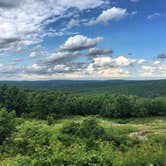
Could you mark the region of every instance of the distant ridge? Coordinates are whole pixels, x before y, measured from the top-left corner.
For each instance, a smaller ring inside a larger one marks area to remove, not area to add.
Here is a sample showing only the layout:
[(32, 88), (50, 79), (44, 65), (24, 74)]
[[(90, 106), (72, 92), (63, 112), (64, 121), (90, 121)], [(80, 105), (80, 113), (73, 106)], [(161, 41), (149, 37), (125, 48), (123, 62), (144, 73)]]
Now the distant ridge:
[(65, 92), (82, 93), (89, 93), (87, 94), (96, 93), (115, 93), (128, 94), (132, 94), (142, 96), (153, 96), (151, 97), (157, 96), (161, 96), (166, 95), (166, 80), (49, 80), (45, 81), (0, 81), (0, 85), (6, 84), (12, 86), (16, 86), (20, 88), (36, 90), (52, 90)]

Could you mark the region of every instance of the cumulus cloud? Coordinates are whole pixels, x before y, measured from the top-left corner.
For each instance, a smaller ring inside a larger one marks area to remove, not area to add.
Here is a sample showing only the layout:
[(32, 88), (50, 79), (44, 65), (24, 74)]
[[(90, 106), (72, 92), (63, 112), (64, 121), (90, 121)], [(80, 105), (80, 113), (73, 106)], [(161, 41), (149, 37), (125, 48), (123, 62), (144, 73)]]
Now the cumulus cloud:
[[(55, 52), (49, 53), (41, 59), (30, 65), (21, 66), (20, 64), (18, 67), (18, 63), (5, 65), (1, 64), (0, 69), (1, 70), (0, 75), (4, 75), (11, 79), (14, 76), (21, 79), (29, 79), (27, 78), (36, 79), (53, 79), (68, 78), (72, 79), (76, 78), (85, 79), (96, 79), (101, 78), (99, 79), (122, 78), (131, 78), (136, 77), (143, 78), (147, 76), (152, 77), (158, 73), (164, 76), (165, 71), (164, 66), (165, 68), (165, 63), (161, 63), (160, 60), (153, 62), (148, 62), (143, 59), (136, 59), (130, 58), (123, 56), (112, 57), (112, 49), (108, 49), (96, 48), (96, 46), (101, 40), (101, 38), (91, 38), (84, 36), (80, 35), (76, 35), (76, 36), (68, 38), (64, 44), (60, 45)], [(30, 57), (36, 57), (41, 55), (36, 55), (36, 53), (44, 52), (44, 48), (40, 45), (38, 45), (32, 48), (32, 52)], [(87, 57), (92, 57), (88, 59)], [(85, 57), (87, 60), (84, 60)]]
[(4, 53), (11, 50), (14, 50), (20, 46), (25, 47), (34, 44), (39, 43), (43, 41), (43, 37), (53, 34), (58, 36), (59, 34), (56, 28), (54, 31), (49, 32), (46, 28), (47, 25), (52, 22), (51, 19), (55, 22), (63, 17), (68, 10), (72, 7), (81, 10), (98, 7), (105, 2), (102, 0), (90, 0), (92, 1), (86, 0), (82, 1), (68, 0), (59, 0), (61, 1), (53, 0), (21, 0), (23, 1), (17, 0), (0, 0), (0, 23), (1, 21), (0, 28), (0, 53)]
[(40, 62), (43, 64), (52, 65), (63, 63), (68, 62), (69, 62), (80, 55), (79, 52), (71, 52), (73, 53), (65, 52), (57, 52), (53, 53), (49, 56)]
[[(58, 73), (65, 74), (69, 74), (73, 73), (82, 75), (82, 77), (85, 77), (85, 75), (92, 77), (92, 75), (100, 76), (104, 78), (104, 77), (113, 76), (125, 76), (129, 75), (129, 71), (124, 68), (127, 68), (133, 65), (140, 65), (144, 63), (145, 61), (141, 59), (131, 59), (124, 56), (119, 56), (115, 58), (112, 57), (112, 49), (101, 49), (95, 47), (97, 44), (101, 39), (102, 38), (89, 38), (84, 36), (78, 35), (69, 38), (65, 43), (60, 46), (58, 51), (49, 54), (42, 60), (41, 60), (34, 64), (24, 68), (24, 73), (27, 74), (50, 75), (60, 74)], [(84, 56), (91, 57), (89, 60), (85, 61), (81, 61), (79, 60), (81, 56)], [(34, 49), (33, 47), (33, 50), (40, 49), (40, 46), (38, 46)], [(88, 48), (87, 53), (81, 51)]]
[(80, 22), (80, 20), (76, 19), (71, 19), (68, 23), (67, 28), (69, 28), (69, 29), (73, 27), (78, 26)]
[[(43, 79), (68, 78), (102, 78), (106, 79), (123, 77), (127, 78), (140, 77), (166, 77), (166, 60), (162, 60), (166, 58), (165, 53), (159, 55), (157, 61), (146, 61), (143, 59), (134, 59), (123, 56), (113, 57), (112, 54), (113, 53), (112, 49), (97, 48), (97, 45), (104, 39), (101, 37), (97, 37), (91, 38), (86, 36), (80, 35), (76, 32), (69, 32), (70, 29), (81, 24), (91, 24), (106, 23), (110, 21), (116, 21), (121, 19), (128, 15), (135, 15), (137, 12), (128, 13), (127, 9), (124, 8), (114, 7), (105, 10), (104, 2), (108, 6), (108, 0), (84, 0), (80, 1), (76, 0), (0, 0), (0, 54), (4, 54), (11, 51), (19, 52), (25, 50), (27, 46), (37, 45), (31, 49), (31, 52), (26, 60), (32, 61), (27, 63), (21, 62), (25, 60), (19, 57), (12, 60), (6, 64), (0, 64), (0, 79)], [(53, 52), (47, 52), (40, 44), (46, 36), (53, 37), (58, 36), (62, 36), (65, 34), (70, 35), (70, 37)], [(91, 17), (84, 19), (81, 15), (81, 11), (98, 7), (103, 5), (104, 11), (92, 20)], [(154, 19), (160, 16), (160, 13), (153, 13), (147, 17), (150, 20)], [(54, 23), (62, 22), (63, 19), (63, 23), (57, 26), (50, 26)], [(132, 2), (138, 2), (138, 0), (129, 0)], [(5, 54), (9, 56), (11, 54)]]
[(37, 51), (35, 52), (31, 52), (29, 56), (30, 58), (34, 58), (42, 56), (45, 56), (49, 54), (45, 51)]
[[(24, 70), (24, 74), (28, 74), (44, 75), (48, 77), (51, 76), (49, 75), (55, 76), (59, 74), (63, 74), (66, 78), (66, 74), (76, 74), (83, 78), (93, 78), (94, 75), (97, 79), (97, 77), (106, 78), (121, 77), (125, 77), (129, 76), (129, 71), (124, 68), (130, 66), (131, 62), (133, 65), (134, 61), (137, 63), (138, 61), (130, 59), (128, 59), (125, 57), (119, 56), (121, 57), (114, 58), (107, 56), (94, 58), (92, 62), (87, 63), (81, 62), (76, 62), (70, 61), (65, 62), (61, 61), (61, 63), (55, 63), (60, 60), (61, 55), (57, 56), (56, 54), (56, 56), (51, 58), (51, 57), (42, 63), (32, 64), (34, 65), (29, 66)], [(67, 58), (67, 53), (66, 56)]]
[(94, 58), (92, 63), (90, 63), (87, 67), (87, 71), (89, 74), (90, 76), (95, 75), (96, 79), (98, 77), (107, 79), (108, 78), (116, 78), (125, 77), (129, 77), (129, 71), (121, 67), (123, 67), (122, 63), (121, 66), (117, 66), (117, 59), (115, 59), (110, 57), (104, 56), (106, 57), (100, 57)]
[(6, 78), (13, 79), (17, 79), (15, 78), (19, 75), (18, 74), (22, 72), (21, 67), (18, 67), (14, 65), (10, 64), (1, 64), (0, 62), (0, 76), (1, 80), (8, 79)]
[(29, 54), (29, 58), (35, 58), (45, 56), (49, 56), (49, 53), (46, 51), (45, 51), (44, 47), (40, 45), (36, 45), (36, 46), (32, 48), (32, 52)]
[(79, 51), (91, 48), (96, 46), (97, 44), (103, 40), (103, 38), (102, 37), (90, 38), (87, 37), (82, 35), (75, 35), (77, 36), (70, 37), (64, 44), (60, 46), (59, 50), (62, 51)]
[[(100, 79), (123, 78), (158, 78), (158, 77), (162, 78), (166, 76), (166, 61), (161, 61), (161, 59), (154, 61), (146, 61), (143, 59), (136, 59), (130, 58), (126, 56), (122, 56), (112, 57), (112, 49), (108, 49), (98, 48), (96, 46), (102, 39), (101, 37), (91, 38), (85, 36), (79, 35), (68, 38), (64, 44), (60, 45), (56, 51), (51, 53), (45, 51), (41, 45), (34, 46), (30, 55), (30, 58), (39, 57), (43, 54), (44, 56), (39, 60), (30, 65), (21, 66), (20, 61), (22, 59), (17, 59), (11, 64), (0, 64), (0, 75), (3, 80), (4, 74), (7, 79), (14, 79), (18, 78), (23, 79), (55, 79), (66, 78), (75, 79), (73, 78), (82, 79)], [(164, 58), (164, 53), (163, 55), (159, 58)], [(84, 60), (85, 57), (88, 60)]]
[(51, 64), (35, 64), (28, 66), (25, 68), (24, 69), (24, 74), (29, 75), (34, 74), (42, 76), (43, 75), (47, 76), (54, 75), (62, 74), (62, 75), (66, 74), (77, 73), (83, 74), (85, 72), (83, 72), (85, 68), (85, 64), (83, 63), (79, 63), (69, 62), (71, 63), (67, 63), (63, 64), (63, 63), (58, 64), (60, 63), (49, 65)]
[(128, 67), (135, 64), (143, 64), (144, 62), (144, 60), (138, 59), (140, 60), (134, 59), (130, 59), (124, 56), (120, 56), (115, 58), (113, 58), (109, 56), (104, 56), (102, 57), (98, 57), (93, 59), (93, 61), (91, 65), (95, 68), (99, 68), (97, 69), (101, 68), (99, 67), (104, 68), (102, 67), (107, 68), (111, 67), (113, 68), (124, 67)]
[(155, 78), (165, 78), (166, 76), (166, 61), (155, 61), (150, 63), (149, 63), (145, 65), (141, 66), (141, 70), (139, 71), (140, 75), (138, 76), (142, 77)]
[(134, 59), (123, 56), (113, 57), (106, 55), (101, 56), (92, 58), (91, 60), (86, 62), (78, 60), (81, 55), (77, 52), (56, 52), (49, 55), (49, 56), (44, 58), (44, 60), (35, 63), (31, 65), (25, 66), (9, 65), (0, 64), (0, 74), (3, 79), (3, 75), (4, 75), (11, 79), (15, 76), (16, 78), (25, 79), (56, 79), (60, 78), (81, 79), (100, 79), (123, 78), (129, 78), (133, 79), (144, 78), (166, 78), (166, 61), (162, 61), (158, 60), (154, 61), (146, 61), (143, 59)]
[[(42, 61), (38, 61), (38, 62), (28, 66), (24, 67), (25, 70), (21, 69), (20, 77), (27, 78), (31, 75), (31, 78), (42, 79), (68, 78), (73, 79), (100, 79), (123, 78), (139, 79), (150, 78), (152, 79), (157, 78), (166, 78), (166, 61), (162, 61), (158, 60), (154, 61), (147, 61), (143, 59), (135, 59), (124, 56), (113, 57), (106, 55), (101, 56), (92, 58), (91, 60), (86, 62), (82, 61), (77, 61), (81, 55), (77, 52), (73, 53), (69, 52), (56, 52), (51, 54)], [(5, 68), (2, 65), (1, 68)], [(12, 70), (15, 71), (17, 70)]]
[(91, 20), (89, 23), (90, 25), (97, 24), (102, 22), (107, 23), (108, 21), (115, 20), (119, 20), (123, 18), (123, 17), (127, 15), (127, 9), (120, 8), (116, 7), (112, 7), (112, 8), (105, 10), (94, 20)]
[[(57, 50), (56, 52), (50, 53), (47, 52), (46, 57), (34, 64), (27, 67), (26, 66), (24, 72), (29, 73), (47, 74), (58, 73), (63, 73), (63, 70), (65, 73), (70, 72), (77, 72), (84, 69), (87, 64), (85, 62), (81, 62), (77, 61), (81, 55), (81, 51), (84, 50), (95, 47), (102, 39), (101, 37), (91, 38), (89, 38), (85, 36), (79, 35), (75, 35), (77, 36), (69, 37)], [(32, 51), (29, 57), (34, 58), (42, 55), (42, 53), (45, 53), (43, 49), (44, 48), (39, 45), (32, 49)], [(111, 50), (98, 49), (97, 48), (95, 53), (93, 50), (93, 54), (97, 53), (97, 51), (103, 54), (106, 54), (111, 53)], [(60, 68), (64, 67), (64, 68), (60, 70)], [(76, 61), (76, 62), (73, 61), (77, 60)]]

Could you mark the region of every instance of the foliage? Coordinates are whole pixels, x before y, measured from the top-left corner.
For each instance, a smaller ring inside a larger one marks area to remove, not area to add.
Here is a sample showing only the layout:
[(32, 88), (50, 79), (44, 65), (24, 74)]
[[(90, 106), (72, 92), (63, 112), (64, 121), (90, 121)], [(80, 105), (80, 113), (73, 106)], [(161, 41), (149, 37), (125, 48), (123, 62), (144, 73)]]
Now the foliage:
[(14, 120), (15, 116), (15, 112), (14, 111), (10, 112), (8, 112), (5, 108), (1, 108), (3, 109), (0, 109), (0, 144), (2, 144), (4, 140), (5, 141), (9, 136), (10, 138), (11, 133), (15, 130), (15, 124)]
[[(166, 140), (165, 133), (166, 97), (145, 98), (131, 95), (117, 94), (84, 94), (62, 93), (51, 91), (42, 91), (24, 90), (4, 85), (0, 87), (0, 106), (5, 108), (0, 109), (0, 165), (5, 166), (11, 165), (14, 166), (52, 166), (56, 165), (93, 166), (142, 166), (165, 166), (166, 160)], [(139, 139), (139, 132), (146, 133), (140, 136)], [(138, 135), (133, 137), (133, 134)]]
[(82, 123), (76, 123), (72, 122), (68, 124), (66, 124), (62, 130), (62, 133), (65, 134), (77, 136), (81, 138), (89, 138), (98, 139), (104, 136), (105, 136), (105, 132), (103, 128), (100, 126), (98, 124), (96, 119), (89, 118), (84, 120), (83, 119)]
[(104, 94), (102, 93), (111, 94), (124, 94), (129, 95), (127, 94), (135, 95), (143, 97), (155, 97), (166, 96), (166, 80), (147, 80), (142, 81), (122, 80), (109, 80), (103, 81), (92, 80), (94, 81), (78, 80), (51, 80), (49, 81), (0, 81), (0, 85), (5, 84), (12, 86), (16, 86), (20, 88), (35, 90), (44, 90), (59, 91), (64, 93), (91, 94)]
[[(129, 133), (136, 131), (135, 127), (132, 127), (128, 124), (113, 126), (107, 125), (112, 123), (112, 121), (99, 118), (89, 117), (75, 117), (69, 118), (69, 117), (58, 121), (49, 126), (47, 121), (39, 120), (35, 120), (19, 119), (17, 123), (17, 129), (12, 135), (10, 143), (2, 145), (3, 150), (0, 156), (0, 165), (5, 166), (11, 165), (14, 166), (33, 166), (44, 165), (48, 166), (61, 165), (91, 166), (94, 165), (98, 166), (102, 165), (115, 166), (130, 166), (154, 165), (165, 166), (166, 151), (165, 146), (164, 136), (156, 135), (148, 135), (149, 140), (138, 140), (128, 137)], [(160, 119), (158, 121), (159, 124)], [(162, 141), (158, 140), (162, 139)]]
[(16, 114), (19, 115), (20, 115), (25, 112), (27, 107), (26, 102), (26, 93), (24, 91), (20, 90), (19, 89), (15, 87), (11, 87), (6, 85), (4, 85), (0, 87), (0, 105), (1, 107), (5, 107), (6, 109), (10, 111), (15, 110), (16, 110)]
[(16, 151), (22, 154), (28, 154), (35, 153), (36, 149), (36, 148), (41, 147), (47, 146), (49, 145), (49, 141), (50, 135), (49, 128), (46, 124), (40, 125), (40, 123), (30, 122), (32, 123), (27, 123), (20, 125), (20, 129), (19, 127), (17, 134), (16, 132), (14, 135), (13, 143), (15, 144)]
[(10, 111), (12, 110), (16, 110), (16, 114), (19, 116), (35, 118), (42, 119), (47, 119), (47, 117), (51, 124), (51, 117), (52, 120), (65, 115), (79, 115), (83, 116), (92, 115), (99, 115), (104, 117), (115, 118), (124, 118), (137, 117), (160, 116), (166, 116), (166, 97), (146, 98), (136, 97), (138, 96), (126, 95), (104, 94), (81, 95), (69, 93), (60, 93), (49, 91), (34, 91), (22, 90), (15, 87), (9, 87), (5, 85), (0, 87), (0, 106), (5, 107)]

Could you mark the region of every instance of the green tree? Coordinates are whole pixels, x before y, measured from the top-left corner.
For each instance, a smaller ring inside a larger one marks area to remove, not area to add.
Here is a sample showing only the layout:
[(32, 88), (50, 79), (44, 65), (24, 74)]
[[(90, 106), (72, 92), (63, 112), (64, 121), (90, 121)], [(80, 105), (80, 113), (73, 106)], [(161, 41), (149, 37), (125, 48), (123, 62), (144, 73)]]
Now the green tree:
[(12, 110), (16, 110), (16, 114), (19, 115), (20, 115), (25, 112), (26, 108), (27, 108), (26, 103), (26, 98), (25, 93), (24, 91), (12, 86), (11, 87), (6, 85), (2, 85), (4, 86), (1, 86), (0, 91), (0, 100), (1, 106), (7, 108), (7, 110), (12, 111)]
[(3, 108), (1, 109), (0, 110), (0, 143), (1, 145), (3, 141), (5, 141), (9, 136), (10, 138), (11, 133), (15, 130), (15, 111), (9, 112), (4, 108)]
[(131, 115), (133, 108), (132, 102), (130, 96), (124, 95), (115, 95), (113, 96), (112, 96), (106, 99), (105, 100), (102, 107), (100, 114), (103, 116), (117, 118), (126, 118), (131, 117)]

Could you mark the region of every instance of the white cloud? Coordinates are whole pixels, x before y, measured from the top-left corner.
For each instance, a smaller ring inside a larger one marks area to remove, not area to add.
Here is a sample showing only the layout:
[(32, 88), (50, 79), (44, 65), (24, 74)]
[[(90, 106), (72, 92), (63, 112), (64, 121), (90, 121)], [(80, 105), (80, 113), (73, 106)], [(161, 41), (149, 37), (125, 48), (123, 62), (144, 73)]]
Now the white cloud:
[(102, 22), (107, 23), (108, 21), (115, 20), (119, 20), (123, 18), (123, 17), (127, 15), (127, 9), (120, 8), (116, 7), (112, 7), (112, 8), (105, 10), (94, 20), (91, 20), (89, 23), (90, 25), (97, 24)]
[(154, 13), (152, 14), (147, 16), (148, 21), (149, 20), (153, 20), (161, 16), (161, 14), (159, 13)]
[(140, 75), (138, 76), (142, 77), (157, 78), (166, 78), (166, 61), (156, 61), (152, 62), (149, 62), (148, 64), (141, 66), (141, 70), (139, 72)]
[(9, 79), (15, 78), (24, 79), (59, 79), (63, 78), (68, 79), (104, 79), (119, 78), (142, 79), (147, 78), (151, 79), (160, 78), (166, 78), (166, 61), (154, 60), (156, 61), (146, 61), (142, 59), (133, 59), (123, 56), (115, 57), (105, 56), (97, 57), (86, 63), (75, 61), (74, 63), (73, 58), (78, 58), (80, 55), (78, 54), (74, 57), (69, 53), (65, 52), (58, 52), (50, 54), (50, 56), (46, 57), (44, 61), (40, 61), (31, 65), (27, 66), (22, 66), (16, 68), (17, 64), (15, 66), (0, 64), (0, 74), (2, 79), (4, 75)]
[(116, 58), (113, 58), (109, 56), (104, 56), (102, 57), (98, 57), (93, 59), (93, 66), (98, 68), (99, 67), (105, 67), (103, 68), (108, 67), (108, 68), (111, 67), (115, 68), (120, 67), (126, 67), (137, 64), (140, 64), (140, 61), (143, 65), (144, 61), (145, 60), (140, 59), (136, 60), (138, 59), (130, 59), (124, 56), (120, 56)]
[(93, 62), (88, 65), (86, 71), (87, 69), (87, 71), (91, 77), (94, 76), (97, 78), (103, 79), (118, 78), (127, 77), (131, 76), (129, 75), (129, 71), (126, 69), (122, 68), (123, 66), (125, 64), (119, 64), (122, 65), (122, 66), (117, 66), (118, 59), (117, 61), (116, 57), (115, 59), (110, 57), (96, 57), (98, 58), (94, 58)]
[(104, 0), (90, 0), (92, 1), (86, 0), (82, 1), (68, 0), (59, 0), (61, 1), (53, 0), (24, 0), (20, 1), (16, 0), (1, 0), (0, 3), (0, 39), (0, 53), (2, 53), (11, 50), (16, 50), (16, 48), (20, 45), (24, 47), (32, 44), (39, 43), (43, 41), (43, 37), (51, 33), (55, 33), (55, 36), (59, 34), (57, 31), (48, 33), (47, 32), (45, 28), (48, 23), (49, 25), (51, 17), (54, 21), (56, 21), (61, 18), (70, 7), (74, 7), (79, 9), (80, 10), (92, 8), (96, 7), (102, 4)]
[(42, 66), (41, 66), (37, 64), (33, 64), (32, 66), (32, 70), (35, 71), (39, 71), (43, 69)]
[(69, 29), (73, 27), (78, 26), (80, 22), (80, 20), (76, 19), (71, 19), (68, 23), (67, 28), (69, 28)]
[(77, 35), (69, 38), (68, 39), (63, 45), (61, 45), (59, 50), (64, 51), (79, 51), (90, 48), (94, 47), (104, 38), (99, 37), (93, 38), (89, 38), (85, 36), (81, 35)]
[(90, 8), (94, 8), (98, 6), (99, 6), (105, 2), (102, 0), (85, 0), (79, 1), (81, 0), (77, 1), (79, 0), (61, 0), (57, 2), (57, 4), (67, 7), (76, 7), (82, 10), (85, 9)]
[(21, 72), (21, 68), (11, 64), (0, 64), (0, 76), (1, 80), (8, 78), (13, 78), (17, 77), (17, 75)]
[(131, 60), (123, 56), (120, 56), (116, 58), (115, 61), (116, 65), (121, 66), (128, 66), (133, 63), (135, 62), (135, 60)]
[(48, 54), (48, 52), (44, 51), (38, 51), (34, 52), (31, 52), (29, 56), (30, 58), (34, 58), (42, 56), (47, 56)]

